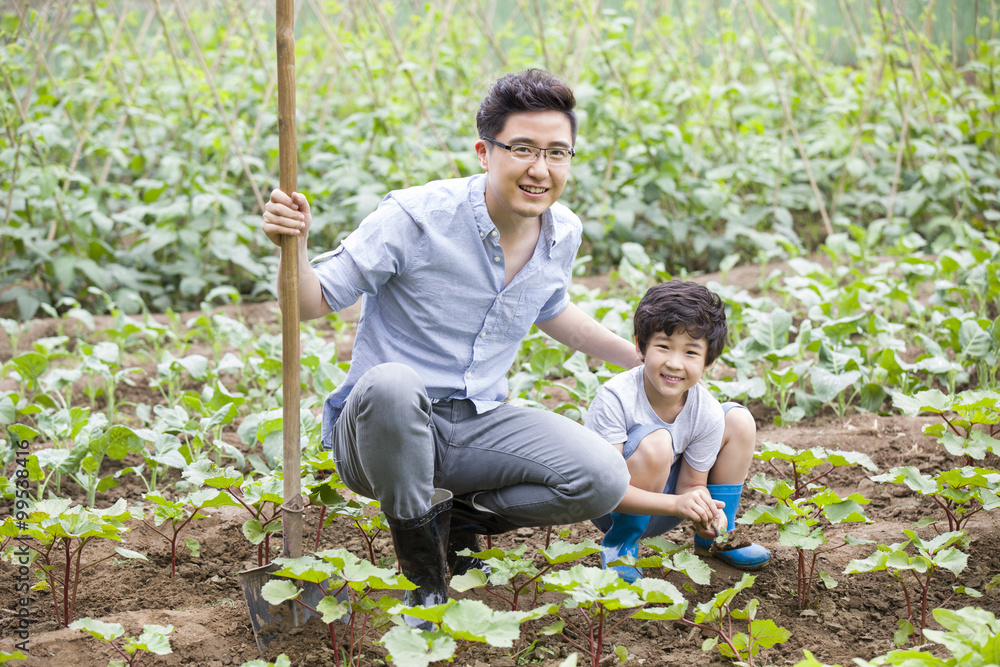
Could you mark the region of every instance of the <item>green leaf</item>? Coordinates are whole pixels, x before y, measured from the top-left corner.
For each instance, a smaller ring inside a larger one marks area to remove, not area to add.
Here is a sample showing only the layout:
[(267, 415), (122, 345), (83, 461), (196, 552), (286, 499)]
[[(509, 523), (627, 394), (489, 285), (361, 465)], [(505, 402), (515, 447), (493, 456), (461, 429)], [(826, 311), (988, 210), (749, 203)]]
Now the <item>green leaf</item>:
[(510, 648), (520, 635), (519, 615), (517, 612), (495, 611), (479, 600), (466, 599), (458, 601), (447, 609), (442, 617), (441, 628), (453, 638), (487, 643), (494, 647)]
[(480, 569), (472, 569), (462, 575), (452, 577), (449, 583), (450, 587), (459, 592), (465, 592), (474, 588), (482, 587), (486, 585), (488, 580), (485, 574)]
[(166, 635), (174, 631), (173, 625), (164, 626), (149, 624), (143, 626), (143, 630), (138, 639), (129, 643), (135, 648), (144, 650), (157, 655), (166, 655), (172, 653), (169, 641)]
[(914, 626), (908, 621), (904, 619), (899, 619), (897, 622), (897, 629), (893, 636), (893, 640), (896, 645), (899, 646), (905, 645), (914, 632)]
[(908, 416), (917, 416), (922, 412), (928, 412), (940, 414), (948, 410), (951, 402), (948, 396), (935, 389), (918, 392), (911, 397), (899, 392), (892, 392), (893, 405)]
[(251, 519), (243, 524), (242, 531), (246, 539), (253, 545), (257, 545), (263, 542), (265, 537), (265, 534), (262, 522), (257, 519)]
[(854, 370), (839, 374), (835, 374), (819, 366), (814, 366), (810, 371), (810, 380), (816, 396), (823, 402), (830, 402), (847, 389), (855, 385), (862, 377), (859, 371)]
[(777, 644), (787, 641), (791, 636), (791, 632), (784, 628), (777, 626), (772, 619), (761, 619), (753, 622), (750, 634), (753, 639), (760, 648), (767, 649)]
[(543, 556), (549, 564), (554, 565), (575, 561), (600, 552), (602, 547), (591, 540), (586, 539), (576, 544), (563, 541), (558, 541), (551, 543), (548, 549), (540, 550)]
[(441, 633), (422, 632), (404, 625), (399, 625), (389, 630), (378, 642), (386, 647), (389, 660), (399, 667), (426, 667), (430, 664), (448, 660), (454, 655), (457, 649), (457, 645), (454, 639)]
[(339, 600), (333, 596), (326, 596), (316, 605), (316, 611), (320, 613), (323, 622), (328, 624), (337, 621), (348, 622), (348, 618), (351, 612), (351, 606), (349, 602)]
[(74, 622), (69, 625), (70, 629), (83, 631), (89, 633), (95, 638), (104, 641), (112, 641), (122, 636), (125, 631), (123, 626), (118, 623), (107, 623), (96, 619), (84, 618)]
[(761, 316), (749, 326), (749, 332), (752, 339), (769, 351), (782, 347), (787, 341), (787, 335), (792, 323), (792, 314), (778, 307), (770, 312)]
[(144, 554), (121, 547), (116, 547), (115, 550), (118, 554), (126, 558), (130, 559), (134, 559), (149, 560)]
[(297, 598), (301, 591), (292, 581), (285, 579), (271, 579), (261, 587), (261, 595), (270, 605), (280, 605), (286, 601)]

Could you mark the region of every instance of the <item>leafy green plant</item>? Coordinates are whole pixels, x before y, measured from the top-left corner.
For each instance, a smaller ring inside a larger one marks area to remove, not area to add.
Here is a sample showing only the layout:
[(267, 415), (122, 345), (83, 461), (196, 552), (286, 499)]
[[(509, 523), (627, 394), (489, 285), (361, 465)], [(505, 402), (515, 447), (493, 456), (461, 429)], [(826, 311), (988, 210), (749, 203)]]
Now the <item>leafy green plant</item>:
[[(924, 629), (924, 638), (936, 646), (927, 645), (926, 650), (894, 650), (870, 661), (854, 659), (859, 667), (871, 667), (883, 665), (896, 665), (908, 667), (954, 667), (992, 664), (996, 662), (997, 638), (1000, 634), (1000, 625), (993, 613), (976, 607), (967, 607), (955, 611), (941, 608), (933, 610), (932, 616), (945, 630)], [(942, 657), (936, 653), (947, 651), (951, 657)]]
[[(443, 660), (450, 661), (479, 642), (501, 648), (511, 648), (522, 635), (521, 625), (555, 612), (557, 605), (546, 605), (527, 611), (494, 610), (479, 600), (449, 600), (445, 603), (430, 608), (395, 605), (389, 608), (389, 612), (397, 616), (402, 614), (422, 618), (437, 624), (437, 629), (430, 631), (421, 631), (399, 623), (389, 630), (378, 642), (388, 649), (390, 662), (401, 667), (416, 667)], [(542, 629), (541, 634), (553, 634), (556, 629)]]
[(167, 635), (174, 631), (173, 625), (164, 626), (149, 624), (143, 626), (142, 632), (137, 638), (127, 637), (120, 646), (118, 642), (125, 634), (125, 628), (120, 623), (107, 623), (96, 619), (82, 618), (68, 625), (70, 629), (86, 632), (96, 639), (110, 645), (124, 660), (111, 660), (107, 667), (137, 667), (145, 654), (164, 655), (173, 653)]
[[(897, 644), (903, 644), (915, 631), (925, 642), (930, 588), (935, 575), (942, 570), (949, 571), (955, 581), (967, 566), (968, 556), (962, 549), (968, 549), (968, 537), (964, 531), (954, 531), (938, 535), (928, 541), (920, 538), (914, 530), (903, 530), (908, 540), (890, 545), (877, 545), (875, 552), (867, 558), (852, 560), (845, 569), (845, 574), (885, 571), (900, 585), (906, 601), (907, 618), (900, 621), (900, 628), (895, 637)], [(957, 592), (980, 598), (980, 593), (972, 588), (956, 585), (953, 594), (942, 604), (942, 608)], [(912, 576), (915, 587), (912, 595), (908, 579)], [(914, 553), (908, 551), (912, 545)]]
[[(372, 600), (371, 592), (386, 590), (412, 590), (415, 586), (395, 571), (381, 568), (358, 558), (345, 549), (331, 549), (298, 558), (278, 558), (273, 561), (280, 566), (261, 590), (262, 597), (274, 606), (290, 600), (320, 617), (327, 625), (337, 664), (361, 665), (363, 641), (368, 632), (385, 626), (390, 621), (385, 609), (396, 604), (396, 599)], [(336, 623), (343, 621), (347, 626), (348, 650), (343, 654), (338, 639)]]
[(763, 443), (754, 457), (767, 462), (777, 473), (789, 476), (772, 479), (758, 473), (748, 482), (748, 486), (775, 499), (776, 506), (759, 505), (748, 510), (736, 522), (740, 524), (772, 523), (777, 525), (779, 543), (796, 549), (798, 560), (796, 595), (800, 608), (808, 606), (816, 578), (822, 579), (828, 588), (836, 587), (836, 581), (825, 571), (816, 572), (817, 559), (822, 554), (851, 545), (861, 544), (865, 542), (845, 535), (837, 546), (822, 548), (827, 542), (826, 531), (833, 525), (850, 522), (870, 522), (862, 506), (871, 502), (858, 492), (843, 498), (818, 482), (839, 467), (857, 464), (870, 472), (878, 469), (867, 455), (855, 452), (831, 451), (819, 446), (799, 451), (783, 444)]
[(15, 522), (9, 517), (0, 527), (0, 534), (13, 537), (16, 541), (34, 552), (39, 569), (36, 574), (41, 581), (35, 587), (50, 591), (58, 627), (67, 627), (73, 619), (79, 582), (83, 572), (113, 557), (115, 553), (127, 559), (146, 559), (145, 555), (117, 546), (113, 554), (85, 564), (81, 561), (84, 549), (95, 540), (105, 539), (120, 542), (124, 533), (128, 531), (125, 521), (132, 517), (124, 499), (120, 499), (111, 507), (104, 510), (93, 509), (71, 504), (69, 499), (40, 500), (34, 504), (27, 518), (22, 522)]
[[(177, 500), (170, 500), (162, 495), (153, 492), (144, 494), (144, 499), (152, 503), (151, 512), (152, 526), (147, 521), (144, 515), (141, 519), (143, 525), (168, 542), (171, 549), (171, 577), (175, 576), (178, 542), (183, 532), (194, 519), (206, 517), (199, 511), (205, 507), (236, 506), (237, 504), (227, 492), (216, 488), (207, 488), (194, 491)], [(200, 552), (198, 541), (193, 538), (183, 540), (192, 557), (197, 557)], [(169, 534), (161, 531), (160, 527), (169, 522), (170, 526)]]
[(1000, 454), (1000, 392), (991, 390), (967, 390), (950, 397), (935, 389), (918, 392), (912, 396), (898, 392), (893, 395), (893, 404), (905, 414), (915, 416), (924, 413), (937, 414), (944, 422), (925, 426), (923, 432), (927, 435), (938, 438), (938, 442), (952, 455), (964, 457), (967, 465), (972, 465), (974, 461), (982, 461), (988, 452)]
[(514, 612), (520, 609), (522, 595), (530, 586), (532, 590), (531, 606), (536, 605), (543, 588), (543, 578), (557, 566), (576, 561), (600, 552), (600, 546), (590, 540), (584, 540), (579, 543), (556, 541), (540, 551), (547, 564), (541, 568), (536, 567), (532, 560), (523, 558), (528, 545), (522, 545), (512, 550), (493, 548), (477, 552), (466, 549), (458, 553), (483, 559), (490, 569), (489, 576), (477, 568), (451, 579), (450, 586), (458, 592), (464, 592), (473, 588), (485, 587), (486, 592), (498, 598)]
[[(718, 592), (709, 600), (697, 606), (693, 619), (686, 618), (688, 603), (678, 593), (676, 597), (668, 595), (664, 599), (650, 600), (669, 603), (670, 607), (646, 608), (634, 614), (634, 618), (656, 620), (675, 620), (692, 627), (696, 627), (715, 635), (703, 641), (702, 650), (707, 652), (717, 647), (722, 656), (752, 667), (759, 652), (791, 638), (791, 632), (778, 626), (770, 619), (757, 620), (758, 600), (752, 599), (743, 609), (732, 609), (733, 600), (738, 594), (752, 586), (756, 579), (753, 575), (744, 574), (737, 584)], [(734, 632), (733, 620), (746, 622), (746, 632)]]

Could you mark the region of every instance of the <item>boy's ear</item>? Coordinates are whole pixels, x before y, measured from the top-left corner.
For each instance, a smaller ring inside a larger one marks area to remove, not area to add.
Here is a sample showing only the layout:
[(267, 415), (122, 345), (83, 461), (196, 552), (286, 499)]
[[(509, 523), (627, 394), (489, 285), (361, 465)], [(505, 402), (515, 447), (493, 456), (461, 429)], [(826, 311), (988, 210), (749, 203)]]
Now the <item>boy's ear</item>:
[(710, 371), (714, 366), (717, 360), (713, 360), (711, 363), (706, 365), (703, 370), (703, 373), (706, 372)]
[(640, 349), (637, 336), (634, 337), (635, 349), (637, 354), (640, 359), (644, 359), (644, 354), (642, 350)]

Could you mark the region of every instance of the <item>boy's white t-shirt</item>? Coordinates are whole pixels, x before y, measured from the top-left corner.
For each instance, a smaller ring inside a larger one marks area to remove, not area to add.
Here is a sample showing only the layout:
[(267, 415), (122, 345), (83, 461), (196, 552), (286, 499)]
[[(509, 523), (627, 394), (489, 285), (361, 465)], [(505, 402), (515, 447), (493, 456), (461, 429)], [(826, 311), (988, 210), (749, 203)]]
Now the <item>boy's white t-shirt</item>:
[(712, 469), (721, 446), (724, 428), (724, 413), (720, 404), (701, 383), (688, 390), (684, 406), (672, 423), (664, 422), (654, 411), (647, 397), (643, 384), (644, 367), (640, 365), (608, 380), (598, 391), (588, 410), (584, 425), (612, 444), (624, 443), (631, 428), (637, 425), (661, 425), (671, 433), (675, 456), (682, 454), (691, 467), (701, 473)]

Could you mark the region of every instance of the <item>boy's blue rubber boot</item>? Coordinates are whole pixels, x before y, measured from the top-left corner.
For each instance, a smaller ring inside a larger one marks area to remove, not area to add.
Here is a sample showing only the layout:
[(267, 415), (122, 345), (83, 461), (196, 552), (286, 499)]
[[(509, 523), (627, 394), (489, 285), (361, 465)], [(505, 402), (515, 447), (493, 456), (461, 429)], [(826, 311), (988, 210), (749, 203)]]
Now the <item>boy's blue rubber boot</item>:
[[(710, 552), (713, 541), (696, 535), (694, 541), (696, 553), (702, 556), (715, 556), (735, 568), (743, 570), (757, 570), (766, 566), (770, 560), (770, 552), (762, 546), (755, 543), (738, 549)], [(726, 517), (728, 530), (733, 529), (743, 490), (743, 484), (707, 484), (712, 499), (723, 501), (725, 505), (723, 511)]]
[[(610, 512), (612, 524), (605, 535), (602, 543), (601, 562), (603, 570), (608, 568), (607, 563), (626, 555), (638, 558), (639, 542), (650, 520), (649, 515), (638, 515)], [(622, 580), (632, 583), (643, 575), (640, 567), (613, 566), (612, 568)]]

